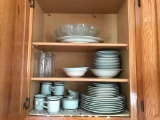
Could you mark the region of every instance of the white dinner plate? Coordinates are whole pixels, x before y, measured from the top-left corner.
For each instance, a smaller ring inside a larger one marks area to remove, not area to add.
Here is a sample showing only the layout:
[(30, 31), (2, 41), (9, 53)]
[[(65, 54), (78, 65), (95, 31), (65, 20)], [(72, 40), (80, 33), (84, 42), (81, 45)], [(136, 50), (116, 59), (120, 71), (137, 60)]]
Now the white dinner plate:
[(120, 53), (120, 51), (114, 50), (101, 50), (103, 51), (98, 51), (95, 53), (102, 54), (115, 54)]
[(116, 87), (114, 86), (118, 87), (117, 83), (94, 83), (91, 85), (98, 87)]
[(116, 97), (110, 98), (100, 98), (89, 96), (85, 94), (81, 94), (82, 97), (85, 98), (96, 100), (101, 101), (117, 101), (125, 99), (124, 96), (120, 95)]
[(95, 43), (99, 42), (103, 42), (103, 40), (101, 38), (88, 36), (63, 36), (65, 37), (60, 37), (56, 40), (59, 42), (67, 42), (80, 43), (93, 43), (91, 42)]
[(120, 63), (118, 62), (111, 63), (107, 62), (94, 62), (94, 65), (100, 66), (98, 65), (103, 66), (105, 65), (106, 66), (120, 66)]
[(99, 54), (97, 55), (96, 56), (96, 57), (100, 57), (109, 58), (119, 58), (119, 54)]
[(109, 109), (111, 110), (101, 109), (103, 110), (99, 109), (101, 110), (92, 108), (81, 106), (82, 108), (88, 111), (96, 113), (101, 113), (112, 114), (110, 113), (114, 114), (112, 113), (118, 113), (124, 111), (124, 108), (118, 109), (111, 109), (113, 110)]
[(97, 62), (106, 63), (118, 63), (119, 62), (120, 64), (120, 59), (114, 60), (109, 60), (105, 59), (107, 60), (100, 59), (96, 59), (93, 61)]

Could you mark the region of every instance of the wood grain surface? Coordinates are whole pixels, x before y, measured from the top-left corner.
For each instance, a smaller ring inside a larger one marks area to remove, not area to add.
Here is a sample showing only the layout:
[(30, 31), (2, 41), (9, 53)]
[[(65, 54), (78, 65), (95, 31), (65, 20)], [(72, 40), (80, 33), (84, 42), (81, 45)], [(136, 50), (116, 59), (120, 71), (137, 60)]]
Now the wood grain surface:
[(141, 21), (142, 47), (142, 74), (143, 82), (144, 104), (145, 110), (144, 115), (144, 119), (147, 120), (153, 120), (153, 117), (158, 115), (159, 113), (159, 85), (160, 72), (159, 69), (159, 50), (158, 33), (157, 14), (158, 10), (156, 10), (156, 2), (159, 0), (142, 0), (141, 3)]
[(141, 23), (140, 19), (141, 15), (140, 17), (140, 7), (139, 7), (137, 2), (139, 1), (135, 0), (135, 10), (136, 26), (136, 54), (137, 52), (136, 57), (137, 64), (136, 62), (137, 74), (137, 86), (138, 90), (137, 88), (138, 101), (137, 99), (138, 104), (137, 108), (138, 112), (138, 118), (139, 120), (143, 120), (144, 118), (144, 112), (142, 112), (141, 107), (141, 103), (143, 100), (143, 86), (142, 71), (142, 66), (141, 68), (142, 62), (142, 53), (141, 49), (142, 49), (141, 32), (141, 25), (140, 21)]
[(117, 13), (119, 9), (124, 2), (125, 0), (94, 0), (95, 1), (91, 0), (60, 0), (37, 0), (40, 5), (45, 13), (81, 13), (79, 14), (85, 13), (83, 14), (89, 13), (93, 14), (98, 13), (103, 14), (107, 13), (108, 14), (113, 14)]
[(12, 79), (11, 93), (10, 104), (9, 109), (10, 109), (8, 113), (9, 115), (9, 120), (17, 120), (24, 119), (25, 111), (25, 109), (23, 109), (23, 103), (25, 102), (26, 96), (26, 90), (27, 86), (26, 82), (27, 74), (27, 65), (26, 61), (28, 56), (27, 55), (28, 40), (28, 36), (29, 18), (29, 14), (30, 4), (28, 0), (17, 0), (16, 6), (15, 17), (16, 15), (15, 30), (14, 28), (15, 34), (15, 39), (13, 42), (14, 47), (11, 54), (13, 59), (12, 64), (12, 74), (11, 79)]
[(137, 100), (137, 74), (136, 61), (137, 63), (136, 58), (136, 34), (135, 32), (136, 28), (135, 11), (135, 0), (130, 0), (126, 1), (128, 2), (128, 21), (129, 29), (128, 27), (129, 31), (129, 46), (130, 44), (129, 51), (129, 70), (130, 74), (129, 72), (130, 84), (130, 98), (131, 114), (131, 120), (138, 120), (137, 107), (137, 103), (138, 105)]
[(16, 16), (15, 15), (16, 7), (16, 3), (15, 1), (7, 0), (0, 0), (0, 104), (1, 102), (0, 109), (0, 119), (3, 120), (7, 120), (8, 118), (8, 113), (10, 105), (10, 99), (12, 80), (12, 66), (13, 50), (14, 36), (15, 31), (14, 30), (15, 24), (15, 20)]
[(132, 120), (128, 117), (40, 117), (30, 116), (25, 119), (26, 120)]

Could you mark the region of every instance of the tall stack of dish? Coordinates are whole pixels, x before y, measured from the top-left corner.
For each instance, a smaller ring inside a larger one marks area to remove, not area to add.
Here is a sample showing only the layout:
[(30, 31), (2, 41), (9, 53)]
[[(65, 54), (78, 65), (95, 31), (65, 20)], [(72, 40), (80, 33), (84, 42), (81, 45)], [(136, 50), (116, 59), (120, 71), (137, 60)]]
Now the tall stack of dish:
[(89, 85), (86, 94), (81, 94), (81, 107), (85, 110), (96, 113), (102, 113), (111, 114), (123, 112), (125, 108), (125, 98), (124, 96), (119, 94), (119, 88), (117, 84), (115, 83), (93, 83), (90, 87)]
[(97, 51), (95, 56), (94, 65), (94, 69), (91, 69), (91, 70), (95, 76), (100, 77), (111, 78), (116, 76), (122, 69), (120, 69), (120, 52), (116, 50), (104, 50), (102, 51)]

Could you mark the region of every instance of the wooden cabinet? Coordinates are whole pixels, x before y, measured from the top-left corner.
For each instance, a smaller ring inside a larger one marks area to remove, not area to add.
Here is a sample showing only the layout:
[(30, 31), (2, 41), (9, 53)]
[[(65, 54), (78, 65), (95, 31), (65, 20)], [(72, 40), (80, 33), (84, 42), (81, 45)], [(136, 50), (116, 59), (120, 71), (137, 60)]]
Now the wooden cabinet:
[[(135, 31), (136, 27), (135, 20), (135, 10), (134, 1), (112, 1), (114, 0), (106, 1), (92, 1), (81, 1), (80, 3), (73, 1), (49, 1), (37, 0), (34, 4), (34, 8), (30, 8), (30, 19), (28, 49), (28, 62), (27, 60), (28, 67), (27, 82), (28, 89), (26, 98), (30, 98), (30, 107), (27, 113), (27, 119), (56, 119), (54, 115), (50, 115), (50, 118), (46, 117), (41, 117), (45, 115), (42, 113), (35, 114), (32, 110), (34, 107), (33, 103), (34, 95), (39, 93), (40, 87), (40, 83), (43, 81), (61, 81), (65, 82), (65, 86), (66, 90), (70, 89), (78, 91), (81, 93), (84, 93), (88, 85), (94, 82), (118, 82), (121, 87), (121, 93), (125, 94), (126, 102), (126, 109), (130, 112), (126, 114), (123, 113), (118, 115), (105, 115), (101, 118), (100, 115), (94, 115), (90, 118), (91, 115), (81, 115), (75, 116), (69, 115), (65, 116), (65, 114), (59, 115), (59, 119), (100, 119), (117, 119), (130, 119), (134, 120), (138, 119), (137, 112), (137, 90), (136, 67), (136, 56)], [(112, 78), (108, 79), (100, 78), (93, 76), (90, 71), (84, 76), (80, 78), (71, 78), (66, 76), (62, 69), (62, 68), (66, 67), (87, 66), (91, 68), (94, 57), (95, 51), (104, 49), (115, 49), (121, 51), (122, 67), (123, 71), (121, 73), (118, 78)], [(53, 33), (58, 27), (65, 24), (77, 23), (81, 23), (83, 22), (97, 26), (100, 28), (100, 33), (99, 37), (103, 39), (105, 43), (88, 43), (84, 44), (68, 43), (64, 43), (56, 42), (57, 36)], [(50, 51), (54, 52), (56, 57), (55, 66), (55, 73), (53, 77), (49, 78), (42, 78), (33, 76), (34, 68), (34, 53), (38, 51)]]
[[(16, 7), (16, 13), (15, 36), (13, 52), (12, 69), (12, 73), (9, 73), (12, 77), (10, 92), (11, 95), (10, 100), (10, 107), (8, 107), (9, 114), (8, 115), (8, 119), (16, 120), (20, 119), (33, 120), (42, 120), (65, 119), (98, 119), (123, 120), (121, 119), (130, 120), (139, 120), (143, 119), (143, 115), (140, 104), (144, 98), (144, 116), (145, 120), (159, 119), (159, 87), (158, 79), (159, 79), (159, 38), (157, 31), (159, 27), (158, 1), (142, 0), (141, 3), (141, 10), (137, 5), (137, 0), (93, 0), (95, 1), (89, 0), (88, 1), (82, 0), (75, 1), (71, 0), (35, 0), (33, 9), (33, 1), (23, 0), (25, 1), (17, 0)], [(96, 81), (101, 82), (118, 82), (121, 87), (121, 91), (126, 97), (126, 107), (129, 112), (129, 116), (122, 116), (124, 115), (110, 117), (106, 116), (105, 117), (89, 116), (82, 117), (68, 116), (49, 117), (40, 115), (38, 116), (33, 116), (28, 112), (33, 109), (33, 102), (35, 94), (39, 93), (40, 85), (41, 81), (63, 81), (66, 85), (66, 89), (70, 89), (77, 90), (82, 93), (86, 89), (87, 85)], [(81, 78), (70, 78), (65, 75), (61, 69), (64, 67), (74, 67), (79, 65), (92, 67), (91, 63), (94, 58), (94, 52), (100, 49), (116, 49), (121, 50), (123, 71), (118, 78), (108, 79), (97, 78), (90, 73)], [(54, 35), (54, 30), (61, 25), (71, 23), (76, 23), (79, 22), (86, 22), (90, 24), (99, 26), (101, 31), (99, 36), (106, 42), (102, 43), (76, 44), (72, 43), (57, 43), (55, 33)], [(51, 78), (45, 78), (33, 77), (34, 67), (34, 53), (41, 50), (46, 51), (51, 51), (55, 52), (56, 58), (56, 75)], [(140, 29), (141, 29), (142, 36), (140, 40)], [(79, 56), (79, 60), (75, 59)], [(141, 89), (143, 84), (143, 92)], [(141, 23), (139, 22), (141, 17)], [(153, 72), (150, 68), (154, 70)]]

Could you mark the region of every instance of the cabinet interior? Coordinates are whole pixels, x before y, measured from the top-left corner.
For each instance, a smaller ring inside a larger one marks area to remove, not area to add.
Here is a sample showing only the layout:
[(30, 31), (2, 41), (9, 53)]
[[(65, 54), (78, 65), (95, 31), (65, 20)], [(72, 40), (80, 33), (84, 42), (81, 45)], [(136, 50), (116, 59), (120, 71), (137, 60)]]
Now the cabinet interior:
[[(121, 0), (108, 0), (108, 2), (105, 0), (97, 0), (93, 1), (89, 0), (88, 1), (82, 0), (78, 0), (76, 4), (73, 0), (68, 0), (68, 3), (65, 2), (65, 0), (46, 0), (46, 2), (43, 0), (36, 0), (34, 9), (33, 30), (33, 42), (52, 42), (52, 43), (56, 42), (57, 37), (55, 31), (58, 27), (65, 24), (82, 23), (87, 23), (94, 26), (99, 26), (100, 32), (99, 37), (103, 39), (105, 43), (113, 43), (117, 44), (122, 43), (129, 44), (128, 21), (128, 10), (127, 1)], [(97, 49), (90, 52), (86, 51), (74, 52), (74, 50), (69, 52), (63, 51), (63, 46), (62, 48), (61, 48), (63, 52), (56, 51), (52, 51), (55, 55), (54, 65), (55, 65), (54, 77), (67, 77), (61, 68), (68, 67), (77, 67), (86, 66), (92, 69), (93, 65), (94, 56)], [(128, 48), (124, 48), (121, 52), (122, 66), (120, 67), (124, 70), (117, 76), (120, 78), (125, 78), (129, 79), (129, 52)], [(65, 85), (66, 91), (70, 89), (78, 91), (81, 93), (84, 93), (88, 85), (92, 84), (93, 82), (68, 81), (64, 81)], [(41, 81), (31, 81), (30, 91), (31, 105), (30, 110), (34, 108), (33, 103), (34, 99), (34, 95), (40, 93), (40, 89)], [(129, 81), (125, 83), (119, 83), (120, 87), (120, 91), (126, 96), (126, 107), (130, 112), (130, 86)], [(35, 72), (36, 66), (34, 65), (36, 62), (34, 57), (34, 53), (41, 51), (33, 47), (32, 52), (31, 75), (32, 78)], [(84, 77), (95, 77), (89, 70)], [(75, 8), (75, 4), (76, 5), (81, 2), (80, 9)], [(88, 9), (81, 9), (83, 4), (87, 5), (83, 7)], [(92, 2), (98, 3), (91, 5), (88, 4)], [(69, 7), (67, 6), (71, 3), (74, 3)], [(102, 3), (98, 8), (98, 4)], [(53, 4), (53, 2), (57, 4)], [(54, 82), (56, 81), (51, 81)]]

